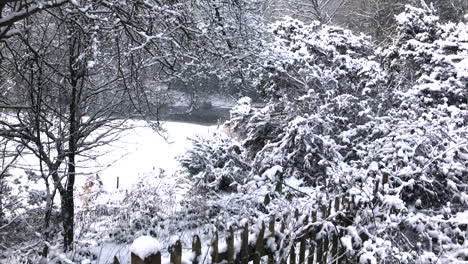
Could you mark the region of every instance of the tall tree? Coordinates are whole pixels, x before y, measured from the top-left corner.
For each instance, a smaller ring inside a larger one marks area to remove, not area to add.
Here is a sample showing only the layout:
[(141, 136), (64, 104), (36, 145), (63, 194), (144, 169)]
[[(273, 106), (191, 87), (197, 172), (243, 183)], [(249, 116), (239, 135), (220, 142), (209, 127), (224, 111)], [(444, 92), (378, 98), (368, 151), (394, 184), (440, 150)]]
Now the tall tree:
[(186, 83), (199, 82), (206, 76), (226, 77), (227, 83), (234, 82), (242, 83), (242, 70), (254, 52), (250, 43), (257, 40), (260, 34), (252, 28), (254, 21), (243, 12), (254, 12), (255, 7), (244, 1), (229, 3), (202, 1), (198, 3), (165, 1), (111, 1), (51, 1), (46, 3), (34, 1), (7, 1), (1, 10), (0, 28), (4, 33), (0, 40), (0, 59), (2, 105), (9, 117), (0, 119), (0, 136), (14, 141), (23, 146), (38, 158), (41, 168), (41, 176), (47, 188), (47, 202), (44, 228), (45, 238), (49, 239), (48, 225), (53, 198), (56, 192), (60, 197), (65, 250), (72, 249), (74, 236), (74, 185), (78, 172), (78, 157), (107, 142), (117, 133), (125, 118), (132, 114), (158, 119), (158, 112), (164, 87), (179, 81)]

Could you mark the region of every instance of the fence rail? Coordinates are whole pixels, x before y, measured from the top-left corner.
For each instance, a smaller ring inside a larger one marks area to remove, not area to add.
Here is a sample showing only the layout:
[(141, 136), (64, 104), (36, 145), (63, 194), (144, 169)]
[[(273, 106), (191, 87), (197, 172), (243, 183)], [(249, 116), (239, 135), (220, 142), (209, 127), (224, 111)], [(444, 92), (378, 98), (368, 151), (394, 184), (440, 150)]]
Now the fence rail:
[[(178, 241), (169, 247), (170, 263), (176, 264), (187, 263), (199, 264), (204, 263), (233, 263), (246, 264), (251, 262), (255, 264), (264, 263), (288, 263), (292, 264), (301, 263), (313, 264), (318, 263), (344, 263), (349, 262), (345, 247), (340, 239), (345, 235), (343, 227), (352, 223), (352, 211), (367, 205), (363, 203), (356, 203), (354, 196), (341, 196), (331, 200), (328, 204), (321, 206), (320, 210), (305, 214), (301, 214), (297, 208), (293, 216), (271, 217), (268, 223), (263, 222), (259, 223), (260, 229), (253, 233), (249, 233), (249, 225), (245, 224), (242, 230), (237, 231), (240, 242), (240, 247), (235, 245), (236, 233), (231, 227), (225, 235), (224, 250), (220, 250), (219, 232), (214, 232), (213, 237), (209, 244), (209, 256), (202, 256), (202, 245), (199, 235), (194, 235), (191, 252), (182, 253), (182, 242)], [(157, 252), (141, 260), (136, 254), (131, 253), (131, 264), (162, 264), (162, 252)], [(113, 264), (121, 264), (116, 256)], [(294, 225), (295, 230), (290, 232), (290, 224)], [(183, 262), (183, 254), (187, 255)], [(375, 189), (378, 190), (378, 182)]]

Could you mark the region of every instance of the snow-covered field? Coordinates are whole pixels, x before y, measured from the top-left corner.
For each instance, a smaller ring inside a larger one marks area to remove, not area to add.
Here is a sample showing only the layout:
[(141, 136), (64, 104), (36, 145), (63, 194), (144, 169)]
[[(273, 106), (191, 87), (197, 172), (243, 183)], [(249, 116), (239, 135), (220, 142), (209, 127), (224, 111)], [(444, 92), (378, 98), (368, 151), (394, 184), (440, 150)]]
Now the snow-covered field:
[[(143, 190), (143, 192), (149, 190), (157, 196), (161, 207), (165, 215), (170, 215), (180, 209), (180, 202), (190, 187), (183, 179), (176, 157), (184, 152), (186, 148), (191, 147), (189, 138), (199, 135), (206, 135), (216, 130), (216, 126), (199, 125), (191, 123), (169, 122), (162, 123), (164, 131), (156, 132), (143, 121), (132, 121), (126, 123), (132, 128), (122, 131), (116, 140), (93, 151), (91, 157), (80, 157), (75, 187), (76, 221), (76, 232), (77, 240), (90, 246), (92, 251), (98, 256), (97, 263), (111, 263), (114, 256), (118, 256), (123, 261), (129, 261), (128, 243), (118, 244), (111, 241), (107, 241), (100, 231), (115, 227), (115, 223), (107, 223), (106, 217), (99, 220), (90, 215), (86, 212), (102, 205), (119, 208), (123, 199), (140, 199), (132, 192)], [(37, 157), (25, 151), (11, 171), (14, 176), (15, 186), (27, 186), (28, 190), (40, 191), (46, 189), (42, 180), (35, 181), (28, 177), (27, 171), (38, 173), (39, 167)], [(95, 184), (90, 192), (85, 191), (91, 180), (94, 185), (97, 181), (97, 176), (102, 185), (98, 186), (99, 192), (95, 192)], [(57, 194), (55, 203), (60, 204)], [(117, 178), (119, 178), (119, 188), (117, 191)], [(149, 201), (140, 201), (144, 203)]]
[[(145, 121), (129, 121), (129, 125), (133, 127), (128, 130), (124, 130), (119, 136), (118, 140), (113, 141), (108, 145), (102, 146), (93, 152), (93, 159), (86, 158), (82, 158), (78, 162), (78, 175), (75, 186), (77, 190), (83, 188), (88, 177), (98, 175), (103, 184), (104, 190), (109, 192), (117, 189), (117, 178), (119, 178), (119, 189), (128, 189), (147, 173), (154, 171), (160, 172), (163, 171), (170, 176), (178, 170), (178, 164), (176, 160), (176, 156), (182, 153), (186, 147), (190, 145), (189, 138), (198, 134), (203, 135), (215, 130), (217, 126), (207, 126), (188, 123), (170, 122), (166, 122), (162, 125), (166, 133), (158, 133), (146, 125)], [(24, 175), (24, 171), (29, 169), (33, 171), (38, 170), (38, 161), (32, 154), (25, 154), (18, 160), (17, 164), (12, 170), (12, 175)], [(35, 188), (40, 189), (43, 182), (39, 182)]]

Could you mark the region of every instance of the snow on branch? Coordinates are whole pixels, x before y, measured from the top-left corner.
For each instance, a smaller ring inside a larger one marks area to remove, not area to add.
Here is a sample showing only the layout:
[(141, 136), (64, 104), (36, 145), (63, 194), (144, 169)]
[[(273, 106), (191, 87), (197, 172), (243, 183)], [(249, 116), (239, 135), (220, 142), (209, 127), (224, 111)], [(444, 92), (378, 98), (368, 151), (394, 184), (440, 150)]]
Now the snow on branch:
[(14, 12), (4, 17), (0, 18), (0, 27), (10, 26), (14, 24), (14, 23), (32, 15), (40, 11), (45, 9), (57, 7), (62, 5), (68, 2), (68, 0), (53, 0), (45, 2), (37, 3), (36, 3)]

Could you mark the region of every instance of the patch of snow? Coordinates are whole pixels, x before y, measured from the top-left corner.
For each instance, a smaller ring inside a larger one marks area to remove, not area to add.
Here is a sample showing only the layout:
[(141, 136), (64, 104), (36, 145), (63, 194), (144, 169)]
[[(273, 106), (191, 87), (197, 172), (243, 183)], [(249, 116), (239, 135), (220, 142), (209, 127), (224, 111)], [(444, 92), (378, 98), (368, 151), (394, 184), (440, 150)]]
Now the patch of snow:
[(130, 251), (139, 257), (143, 260), (147, 257), (153, 254), (155, 254), (159, 251), (161, 251), (161, 247), (157, 239), (154, 238), (150, 236), (142, 236), (138, 238), (131, 244)]
[(276, 165), (268, 169), (264, 172), (262, 176), (269, 178), (271, 181), (275, 181), (276, 179), (276, 175), (283, 172), (283, 170), (282, 166), (278, 165)]

